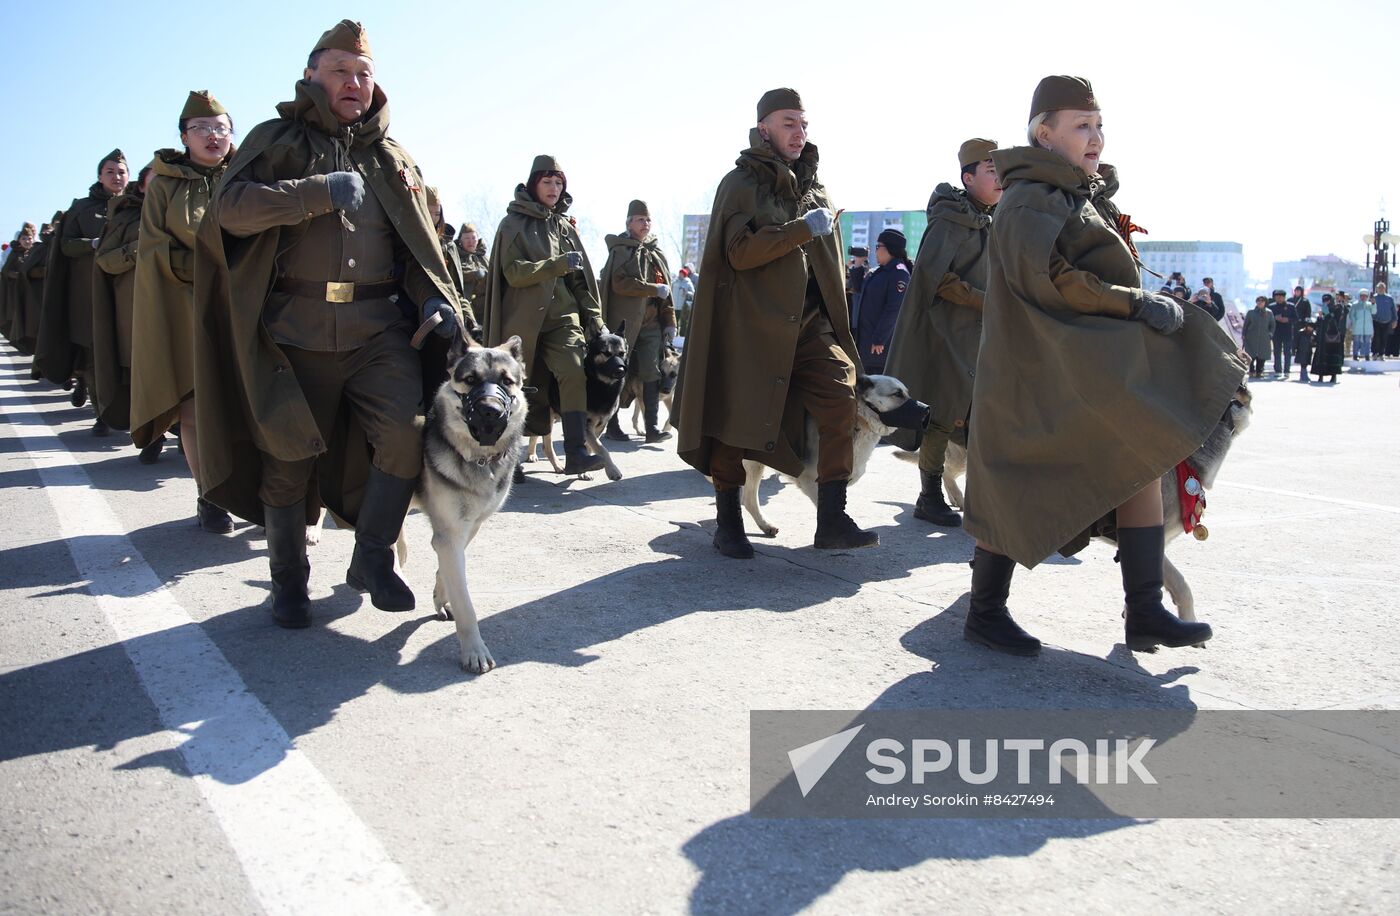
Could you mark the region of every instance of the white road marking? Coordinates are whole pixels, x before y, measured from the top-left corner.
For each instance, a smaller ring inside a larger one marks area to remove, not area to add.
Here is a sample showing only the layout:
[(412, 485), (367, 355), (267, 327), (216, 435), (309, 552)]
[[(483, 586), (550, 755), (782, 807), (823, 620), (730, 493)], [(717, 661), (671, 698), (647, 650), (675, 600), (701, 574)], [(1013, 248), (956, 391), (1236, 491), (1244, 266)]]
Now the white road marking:
[[(261, 905), (270, 913), (425, 913), (432, 912), (382, 845), (314, 765), (294, 747), (292, 740), (195, 621), (181, 607), (134, 546), (109, 503), (20, 390), (10, 399), (17, 404), (0, 415), (8, 436), (21, 440), (43, 483), (80, 576), (99, 585), (92, 594), (129, 657), (199, 789), (226, 834)], [(23, 412), (39, 421), (22, 425), (14, 421)]]
[(1264, 487), (1220, 479), (1216, 479), (1215, 487), (1225, 486), (1299, 499), (1332, 504), (1351, 508), (1395, 514), (1400, 514), (1400, 507), (1391, 506), (1323, 496), (1287, 490)]

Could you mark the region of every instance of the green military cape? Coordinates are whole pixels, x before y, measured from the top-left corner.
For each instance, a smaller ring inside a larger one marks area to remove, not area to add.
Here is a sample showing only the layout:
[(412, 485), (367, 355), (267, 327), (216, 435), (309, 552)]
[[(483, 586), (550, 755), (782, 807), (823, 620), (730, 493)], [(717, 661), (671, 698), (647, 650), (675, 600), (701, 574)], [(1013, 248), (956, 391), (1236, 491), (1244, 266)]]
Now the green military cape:
[[(598, 283), (587, 254), (571, 218), (565, 216), (573, 198), (565, 191), (552, 211), (533, 199), (522, 183), (516, 187), (515, 196), (498, 228), (490, 253), (485, 309), (479, 314), (488, 346), (497, 346), (517, 334), (522, 340), (523, 363), (528, 374), (530, 386), (547, 393), (552, 376), (542, 360), (535, 360), (535, 348), (553, 297), (555, 282), (551, 280), (526, 287), (512, 287), (505, 278), (503, 258), (519, 239), (530, 261), (541, 261), (568, 251), (577, 251), (583, 254), (584, 263), (581, 275), (587, 289), (573, 291), (578, 302), (580, 325), (586, 330), (591, 317), (601, 318)], [(548, 418), (533, 408), (526, 426), (533, 435), (544, 435), (547, 431)]]
[(75, 329), (70, 326), (70, 300), (79, 297), (89, 307), (86, 311), (90, 317), (90, 301), (94, 256), (92, 249), (82, 256), (71, 257), (62, 251), (66, 230), (86, 214), (100, 210), (104, 221), (111, 196), (99, 182), (92, 185), (87, 196), (73, 200), (55, 231), (48, 252), (47, 272), (44, 285), (42, 313), (34, 359), (35, 368), (43, 378), (57, 385), (65, 385), (74, 375), (78, 344), (73, 343)]
[[(809, 268), (816, 277), (837, 342), (858, 369), (861, 365), (851, 331), (845, 291), (840, 232), (815, 239), (801, 216), (812, 207), (832, 207), (826, 191), (817, 178), (818, 150), (809, 142), (796, 163), (783, 162), (753, 128), (749, 146), (721, 182), (714, 198), (676, 395), (680, 458), (707, 475), (714, 441), (745, 449), (747, 456), (794, 477), (801, 474), (806, 413), (788, 383), (800, 336)], [(726, 250), (726, 238), (750, 230), (771, 260), (744, 270), (735, 269)]]
[[(343, 410), (329, 443), (323, 440), (307, 401), (281, 349), (263, 325), (262, 312), (277, 271), (276, 259), (306, 233), (306, 223), (272, 229), (242, 239), (221, 230), (219, 212), (223, 190), (238, 176), (266, 183), (312, 175), (315, 156), (333, 154), (335, 145), (358, 166), (408, 250), (446, 301), (457, 303), (456, 291), (448, 277), (417, 164), (398, 143), (386, 136), (389, 103), (377, 86), (371, 108), (345, 149), (346, 130), (337, 139), (306, 122), (312, 113), (323, 123), (334, 123), (324, 91), (304, 80), (297, 83), (296, 100), (278, 105), (279, 117), (254, 127), (228, 166), (197, 232), (195, 255), (195, 382), (202, 493), (216, 504), (245, 519), (263, 524), (263, 507), (259, 498), (263, 451), (287, 462), (321, 457), (306, 502), (307, 520), (314, 520), (322, 503), (351, 525), (356, 521), (371, 461), (370, 446), (351, 410)], [(425, 390), (432, 391), (445, 376), (447, 341), (433, 333), (423, 349)]]
[(130, 427), (131, 378), (120, 362), (120, 322), (131, 317), (135, 268), (144, 195), (137, 180), (129, 183), (125, 192), (109, 201), (108, 217), (97, 253), (93, 275), (93, 401), (99, 416), (111, 427), (124, 430)]
[(964, 525), (970, 534), (1030, 568), (1058, 550), (1068, 555), (1085, 545), (1096, 526), (1136, 492), (1154, 483), (1202, 444), (1220, 420), (1245, 373), (1232, 340), (1206, 312), (1186, 307), (1184, 327), (1170, 336), (1159, 333), (1140, 321), (1077, 312), (1061, 297), (1047, 269), (1061, 232), (1113, 232), (1117, 242), (1094, 264), (1070, 264), (1118, 286), (1139, 287), (1138, 263), (1111, 225), (1117, 211), (1109, 199), (1117, 185), (1108, 165), (1100, 167), (1105, 180), (1092, 179), (1050, 151), (1021, 147), (992, 154), (1005, 191), (993, 222), (982, 340), (973, 396)]
[[(47, 278), (49, 247), (57, 234), (53, 230), (47, 235), (41, 233), (27, 254), (22, 256), (18, 265), (19, 273), (18, 302), (15, 324), (20, 337), (15, 345), (24, 355), (36, 354), (43, 313), (43, 299)], [(42, 377), (36, 362), (30, 373), (34, 379)]]
[[(931, 423), (952, 431), (965, 420), (970, 406), (983, 318), (978, 310), (938, 298), (937, 291), (945, 274), (959, 261), (981, 258), (980, 269), (960, 278), (980, 290), (985, 287), (986, 232), (992, 217), (975, 209), (965, 191), (942, 182), (936, 189), (928, 209), (930, 220), (919, 247), (913, 272), (893, 333), (884, 373), (902, 380), (913, 396), (931, 406)], [(899, 429), (888, 438), (898, 446), (911, 451), (920, 447), (922, 430)]]
[[(0, 330), (12, 345), (18, 347), (22, 333), (22, 314), (20, 288), (21, 279), (18, 269), (23, 250), (13, 243), (5, 253), (3, 263), (0, 267)], [(16, 322), (16, 316), (20, 316), (20, 320)]]
[[(642, 328), (646, 307), (653, 297), (630, 296), (614, 292), (612, 286), (615, 272), (619, 272), (645, 283), (658, 282), (647, 278), (659, 269), (664, 279), (659, 282), (670, 284), (672, 275), (668, 262), (655, 237), (639, 241), (627, 233), (605, 236), (608, 254), (599, 283), (602, 313), (608, 328), (616, 330), (624, 319), (627, 323), (625, 335), (629, 348), (633, 346)], [(674, 309), (669, 298), (663, 302), (658, 319), (660, 327), (675, 326)]]

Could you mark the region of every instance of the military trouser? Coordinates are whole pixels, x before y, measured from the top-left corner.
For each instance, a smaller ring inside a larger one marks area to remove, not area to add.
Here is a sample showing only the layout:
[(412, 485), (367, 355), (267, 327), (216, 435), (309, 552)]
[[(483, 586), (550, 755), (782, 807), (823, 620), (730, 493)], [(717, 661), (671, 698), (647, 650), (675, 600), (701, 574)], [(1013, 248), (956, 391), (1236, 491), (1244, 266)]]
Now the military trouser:
[[(352, 410), (374, 450), (373, 465), (387, 474), (404, 480), (418, 477), (422, 468), (422, 388), (420, 355), (410, 346), (410, 333), (397, 323), (371, 338), (362, 348), (341, 352), (309, 351), (285, 345), (281, 346), (307, 402), (323, 441), (330, 442), (343, 401)], [(267, 507), (291, 506), (306, 496), (317, 458), (285, 461), (263, 452), (260, 498)]]
[(944, 467), (947, 447), (950, 440), (951, 431), (931, 421), (924, 430), (918, 456), (918, 466), (922, 472), (937, 476), (942, 474)]
[[(536, 362), (542, 362), (556, 381), (559, 389), (561, 413), (587, 410), (586, 380), (583, 365), (587, 350), (585, 336), (576, 318), (572, 320), (542, 330), (536, 341), (534, 358)], [(548, 391), (541, 385), (535, 385), (539, 390), (531, 398), (535, 409), (548, 406)]]
[[(853, 471), (853, 438), (857, 404), (854, 387), (856, 376), (855, 367), (832, 333), (824, 332), (800, 338), (791, 373), (788, 409), (794, 409), (794, 400), (816, 420), (819, 434), (817, 480), (819, 484), (849, 479)], [(746, 479), (743, 464), (745, 449), (716, 441), (711, 449), (710, 474), (718, 491), (740, 488)]]
[(629, 372), (639, 378), (643, 383), (660, 381), (662, 377), (660, 365), (662, 350), (662, 333), (659, 326), (651, 325), (643, 327), (638, 336), (629, 359)]

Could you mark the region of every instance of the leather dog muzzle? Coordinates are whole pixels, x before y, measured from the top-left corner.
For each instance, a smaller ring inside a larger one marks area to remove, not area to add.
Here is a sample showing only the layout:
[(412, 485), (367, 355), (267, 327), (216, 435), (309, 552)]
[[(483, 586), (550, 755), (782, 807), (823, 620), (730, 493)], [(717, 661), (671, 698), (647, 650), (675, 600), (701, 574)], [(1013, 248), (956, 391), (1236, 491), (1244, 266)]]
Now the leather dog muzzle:
[(489, 446), (496, 444), (507, 425), (514, 406), (514, 400), (498, 384), (491, 382), (482, 382), (470, 389), (464, 399), (464, 418), (473, 437), (482, 445)]
[(904, 429), (923, 430), (927, 425), (931, 411), (928, 405), (913, 398), (910, 398), (898, 407), (891, 410), (879, 412), (878, 416), (883, 424), (891, 428)]

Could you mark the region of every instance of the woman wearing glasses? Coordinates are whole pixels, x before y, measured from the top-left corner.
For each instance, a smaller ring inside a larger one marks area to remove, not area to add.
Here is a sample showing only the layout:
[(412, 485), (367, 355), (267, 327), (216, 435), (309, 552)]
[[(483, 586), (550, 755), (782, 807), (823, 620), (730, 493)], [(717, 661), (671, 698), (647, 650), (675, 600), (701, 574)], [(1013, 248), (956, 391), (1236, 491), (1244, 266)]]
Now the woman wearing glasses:
[[(157, 441), (178, 421), (183, 452), (197, 482), (199, 465), (194, 395), (194, 239), (201, 219), (232, 152), (233, 124), (225, 108), (206, 90), (190, 92), (178, 124), (184, 150), (157, 150), (141, 216), (134, 296), (131, 411), (132, 435), (136, 445), (143, 449)], [(197, 506), (198, 523), (207, 531), (226, 534), (234, 528), (227, 512), (200, 497)]]

